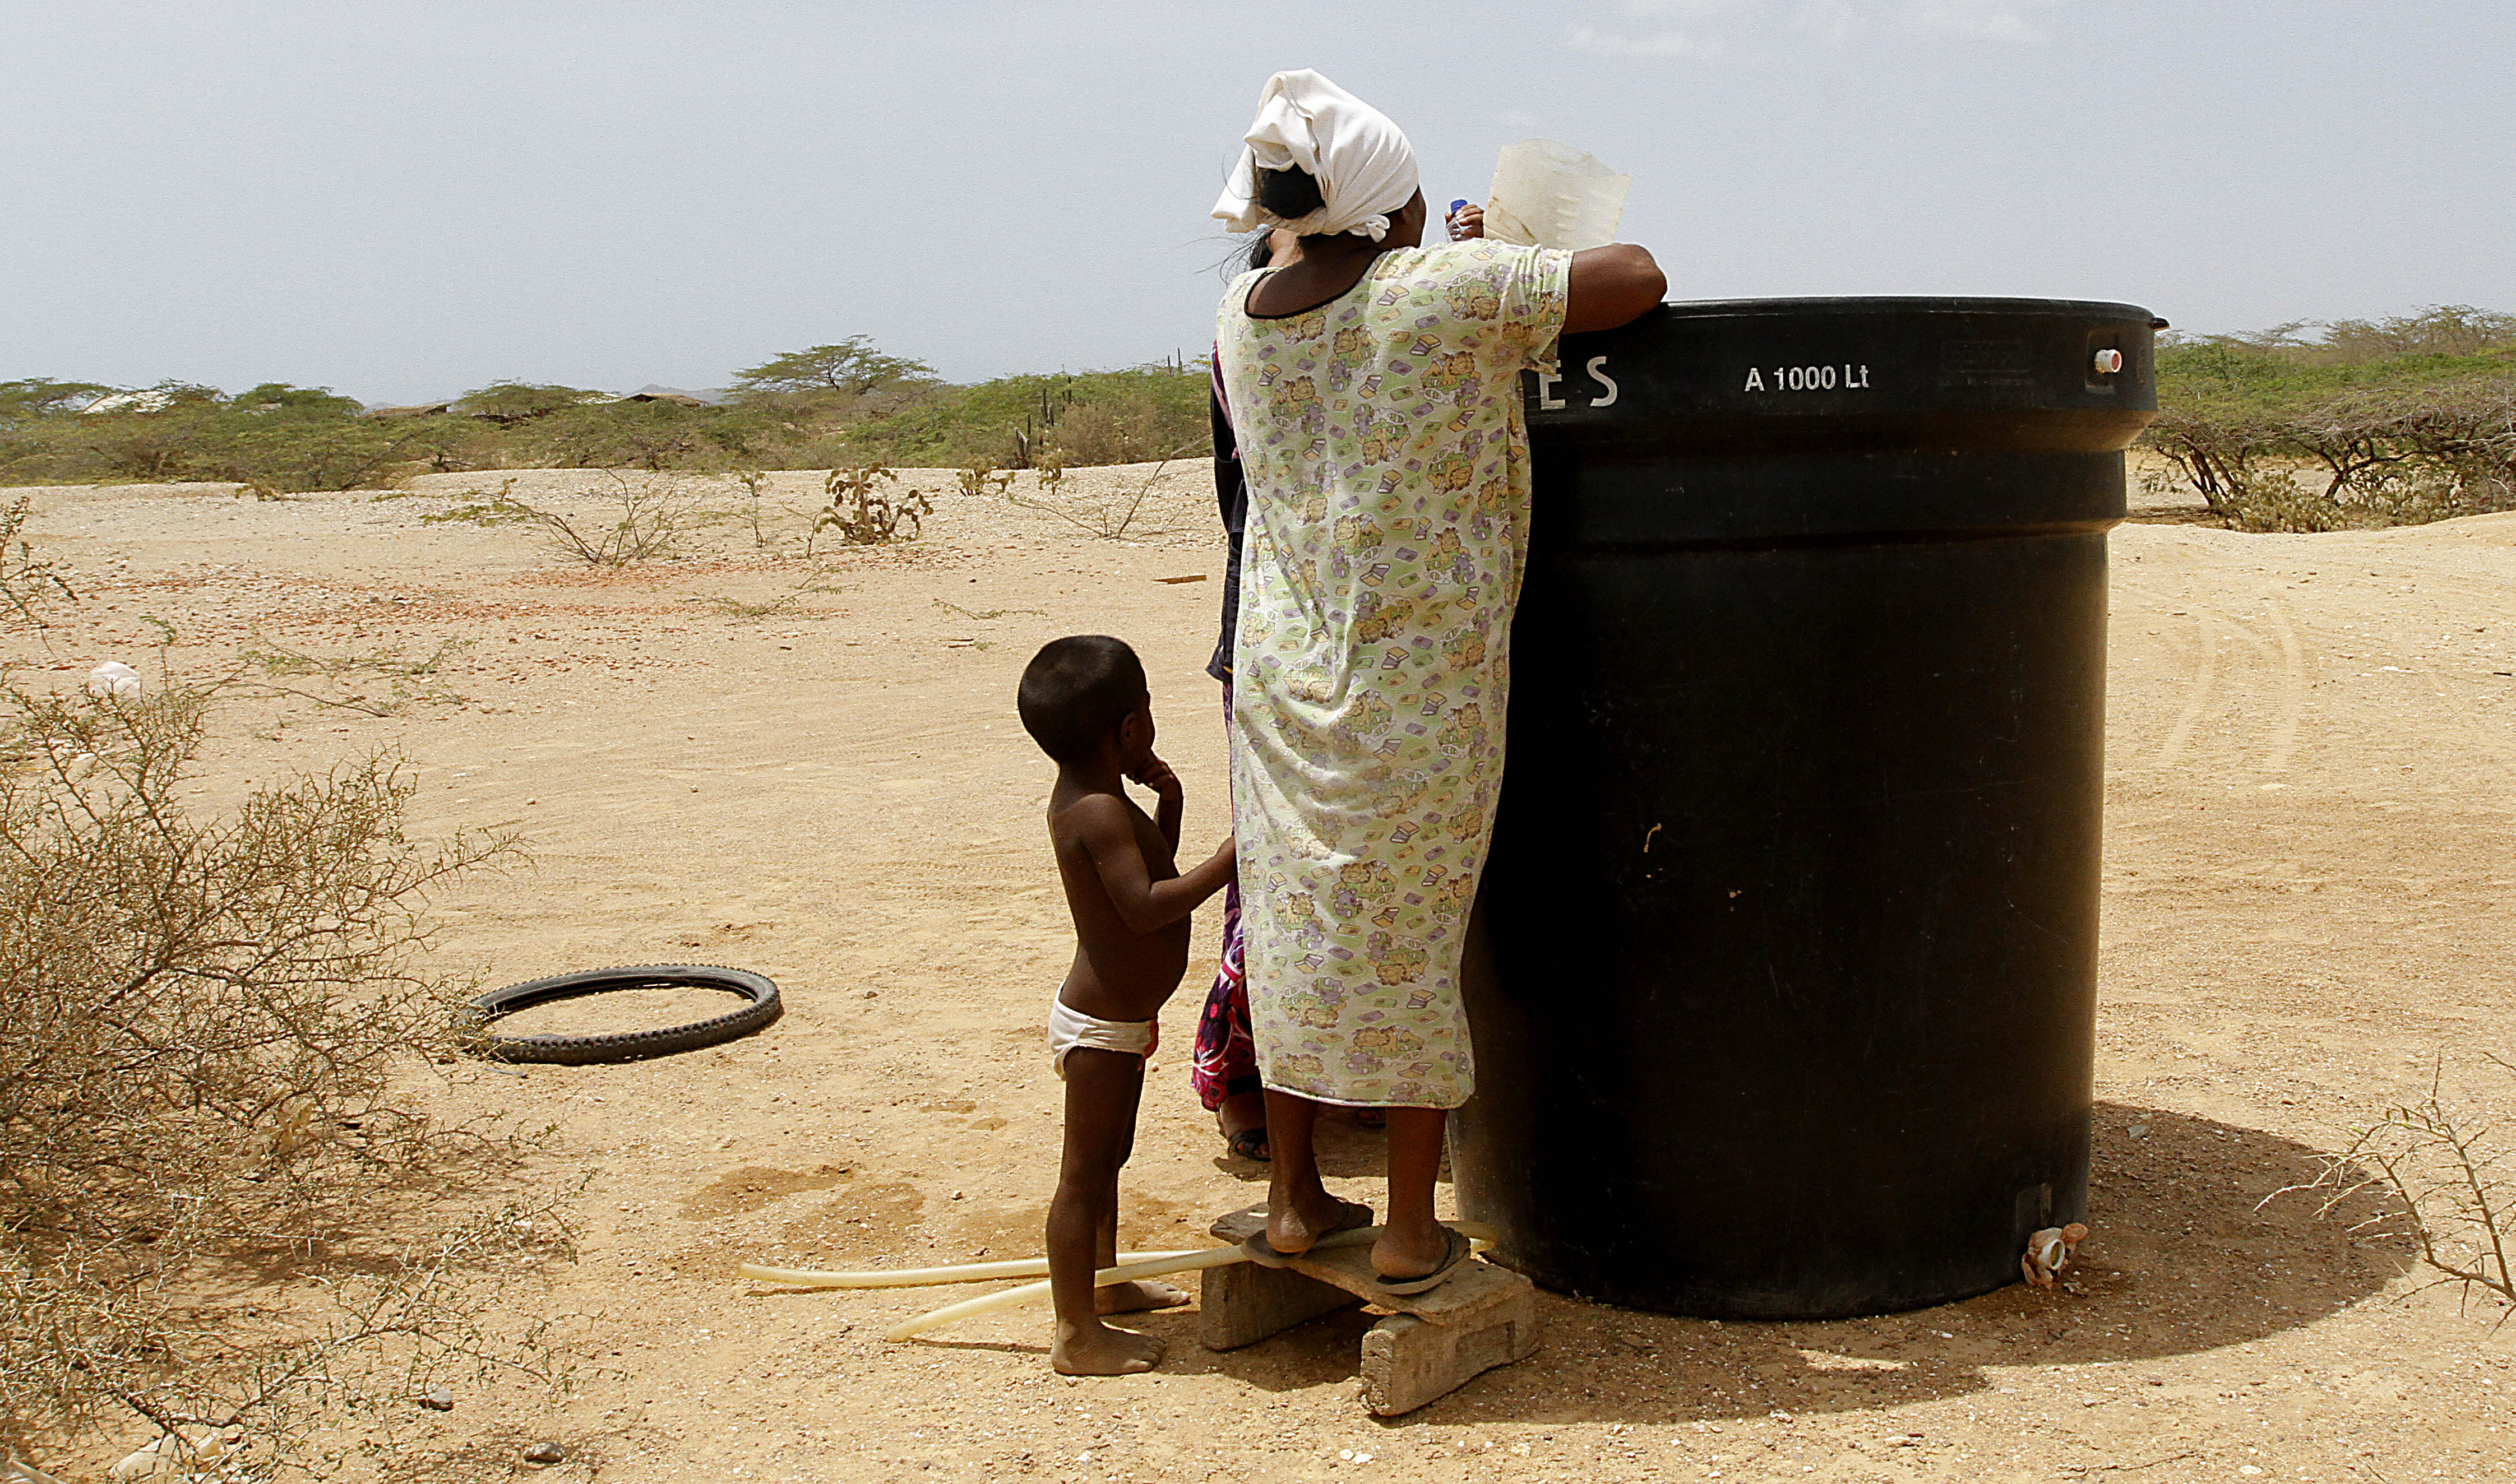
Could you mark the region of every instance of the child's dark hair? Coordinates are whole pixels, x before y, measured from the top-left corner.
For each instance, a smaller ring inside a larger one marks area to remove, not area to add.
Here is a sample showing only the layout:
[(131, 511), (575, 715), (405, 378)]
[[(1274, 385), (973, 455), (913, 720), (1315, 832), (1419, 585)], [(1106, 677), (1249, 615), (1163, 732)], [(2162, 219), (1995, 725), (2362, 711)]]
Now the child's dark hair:
[(1018, 691), (1018, 710), (1024, 727), (1049, 757), (1062, 764), (1082, 763), (1132, 714), (1147, 703), (1147, 677), (1135, 652), (1122, 640), (1107, 636), (1088, 635), (1058, 639), (1042, 647), (1026, 668)]
[(1299, 220), (1321, 209), (1324, 203), (1321, 186), (1315, 177), (1297, 167), (1280, 170), (1257, 169), (1257, 202), (1268, 212), (1287, 222)]

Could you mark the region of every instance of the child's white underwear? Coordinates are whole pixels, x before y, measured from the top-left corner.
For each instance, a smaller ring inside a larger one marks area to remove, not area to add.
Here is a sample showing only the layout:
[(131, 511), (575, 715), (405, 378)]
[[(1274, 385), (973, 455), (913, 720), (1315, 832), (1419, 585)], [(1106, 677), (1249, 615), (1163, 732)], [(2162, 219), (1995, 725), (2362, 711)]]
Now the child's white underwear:
[(1064, 1079), (1066, 1057), (1074, 1049), (1083, 1048), (1149, 1056), (1157, 1041), (1157, 1022), (1153, 1020), (1126, 1021), (1103, 1019), (1080, 1012), (1066, 1005), (1062, 999), (1054, 1000), (1048, 1027), (1052, 1064), (1060, 1078)]

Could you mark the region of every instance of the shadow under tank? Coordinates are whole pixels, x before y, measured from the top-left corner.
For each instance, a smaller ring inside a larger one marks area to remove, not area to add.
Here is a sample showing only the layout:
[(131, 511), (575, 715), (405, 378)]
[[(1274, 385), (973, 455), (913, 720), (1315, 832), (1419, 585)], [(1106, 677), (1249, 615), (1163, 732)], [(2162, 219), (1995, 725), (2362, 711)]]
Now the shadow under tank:
[(2109, 532), (2124, 514), (2124, 448), (2155, 414), (2154, 316), (2132, 305), (1998, 299), (1834, 299), (1672, 304), (1617, 331), (1564, 339), (1560, 377), (1528, 379), (1535, 504), (1525, 586), (1513, 630), (1505, 785), (1465, 971), (1479, 1090), (1451, 1126), (1462, 1214), (1506, 1228), (1501, 1259), (1549, 1287), (1630, 1307), (1716, 1317), (1819, 1320), (1956, 1300), (2014, 1281), (2031, 1231), (2084, 1217), (2091, 1114)]

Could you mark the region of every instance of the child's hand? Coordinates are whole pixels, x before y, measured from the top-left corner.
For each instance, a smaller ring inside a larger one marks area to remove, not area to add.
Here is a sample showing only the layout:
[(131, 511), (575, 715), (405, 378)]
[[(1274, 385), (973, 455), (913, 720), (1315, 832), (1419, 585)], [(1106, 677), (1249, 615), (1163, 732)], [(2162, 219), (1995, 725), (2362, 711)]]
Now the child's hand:
[(1135, 782), (1153, 791), (1164, 801), (1183, 797), (1183, 787), (1170, 766), (1156, 756), (1150, 756), (1142, 766), (1128, 775)]
[(1447, 219), (1448, 231), (1452, 241), (1462, 241), (1484, 237), (1484, 212), (1482, 206), (1471, 203), (1460, 208)]
[(1235, 837), (1228, 836), (1217, 848), (1212, 858), (1218, 861), (1234, 861), (1237, 865), (1237, 841)]

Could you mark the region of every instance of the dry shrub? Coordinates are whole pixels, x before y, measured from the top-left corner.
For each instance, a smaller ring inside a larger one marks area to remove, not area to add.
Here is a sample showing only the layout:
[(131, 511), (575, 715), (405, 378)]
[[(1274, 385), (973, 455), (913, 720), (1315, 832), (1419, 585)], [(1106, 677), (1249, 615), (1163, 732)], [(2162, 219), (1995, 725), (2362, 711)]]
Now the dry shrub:
[(1132, 488), (1122, 482), (1091, 482), (1070, 486), (1069, 474), (1062, 458), (1052, 458), (1035, 473), (1036, 494), (1015, 494), (1008, 482), (1000, 491), (1005, 499), (1016, 506), (1053, 515), (1098, 539), (1117, 540), (1165, 534), (1161, 527), (1138, 524), (1146, 503), (1156, 488), (1169, 461), (1161, 460), (1150, 475)]
[(23, 495), (0, 510), (0, 606), (19, 622), (39, 629), (47, 626), (36, 604), (55, 596), (75, 600), (75, 593), (49, 561), (38, 559), (21, 534), (30, 512), (30, 501)]
[(412, 1074), (454, 1054), (464, 1033), (459, 984), (423, 967), (429, 892), (463, 873), (505, 862), (515, 846), (496, 834), (421, 846), (400, 832), (412, 782), (385, 758), (257, 791), (228, 815), (194, 817), (178, 801), (186, 768), (202, 742), (210, 693), (175, 686), (131, 702), (34, 693), (0, 685), (0, 1448), (29, 1455), (221, 1435), (246, 1446), (218, 1463), (219, 1477), (320, 1476), (338, 1466), (340, 1426), (363, 1419), (369, 1438), (408, 1416), (412, 1391), (436, 1377), (506, 1369), (557, 1377), (538, 1327), (508, 1322), (493, 1300), (519, 1268), (568, 1252), (569, 1228), (554, 1205), (520, 1182), (517, 1139), (434, 1123), (410, 1105)]
[(675, 480), (632, 482), (616, 472), (607, 471), (614, 485), (605, 498), (614, 514), (572, 519), (556, 512), (527, 508), (530, 519), (544, 531), (554, 546), (564, 554), (595, 565), (617, 566), (676, 555), (696, 520), (696, 500)]
[(536, 527), (556, 553), (596, 565), (618, 566), (674, 556), (701, 517), (695, 498), (677, 480), (633, 482), (617, 471), (604, 471), (614, 486), (601, 498), (608, 509), (604, 515), (571, 516), (524, 502), (513, 497), (514, 477), (503, 481), (497, 494), (483, 498), (479, 490), (466, 491), (473, 501), (420, 518), (424, 524), (456, 521), (485, 526), (522, 523)]
[(755, 549), (765, 549), (774, 543), (763, 524), (763, 496), (770, 482), (768, 473), (756, 469), (740, 468), (734, 471), (734, 477), (744, 489), (743, 516), (753, 538)]
[[(2516, 1149), (2491, 1120), (2445, 1096), (2443, 1057), (2423, 1097), (2386, 1107), (2372, 1124), (2355, 1131), (2347, 1147), (2324, 1158), (2317, 1178), (2299, 1189), (2320, 1195), (2325, 1216), (2374, 1197), (2374, 1214), (2356, 1223), (2353, 1230), (2407, 1238), (2434, 1276), (2426, 1286), (2455, 1285), (2468, 1302), (2479, 1294), (2505, 1307), (2497, 1322), (2516, 1316), (2516, 1270), (2510, 1270), (2510, 1244), (2516, 1241)], [(2500, 1072), (2516, 1074), (2516, 1063), (2485, 1053), (2486, 1059)]]
[(399, 645), (381, 646), (358, 653), (325, 656), (301, 651), (263, 637), (255, 646), (241, 651), (235, 680), (247, 693), (290, 696), (379, 718), (397, 715), (416, 704), (463, 705), (465, 698), (445, 682), (444, 672), (451, 659), (474, 646), (470, 639), (444, 639), (427, 656), (412, 659)]

